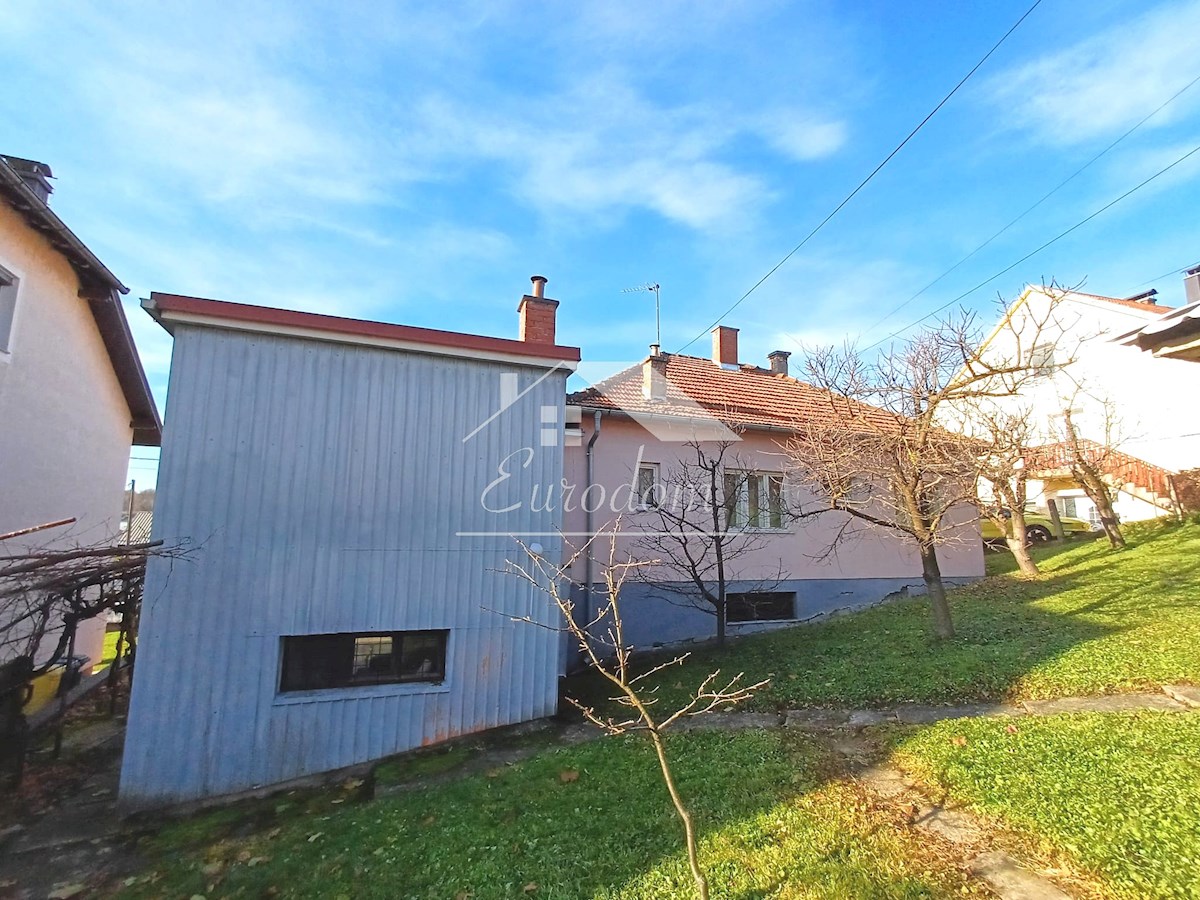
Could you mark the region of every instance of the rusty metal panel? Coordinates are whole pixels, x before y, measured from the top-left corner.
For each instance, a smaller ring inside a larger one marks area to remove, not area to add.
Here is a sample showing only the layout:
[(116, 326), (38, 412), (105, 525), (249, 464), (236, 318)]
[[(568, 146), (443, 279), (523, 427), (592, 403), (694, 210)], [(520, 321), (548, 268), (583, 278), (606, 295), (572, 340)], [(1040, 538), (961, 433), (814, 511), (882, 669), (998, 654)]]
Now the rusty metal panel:
[[(550, 714), (556, 709), (558, 635), (511, 619), (527, 613), (552, 622), (548, 601), (536, 591), (499, 571), (518, 551), (510, 534), (538, 532), (548, 554), (558, 553), (559, 511), (532, 508), (532, 488), (558, 485), (562, 476), (562, 441), (544, 447), (543, 407), (554, 409), (562, 422), (566, 373), (524, 366), (178, 324), (152, 536), (168, 542), (191, 541), (195, 554), (187, 562), (153, 563), (149, 571), (121, 785), (122, 801), (129, 809), (229, 793), (354, 764), (473, 731)], [(440, 685), (379, 685), (289, 695), (277, 692), (282, 636), (291, 634), (448, 628), (447, 679)], [(498, 410), (504, 373), (526, 394), (468, 441), (463, 439)], [(507, 478), (489, 495), (491, 513), (480, 498), (512, 453)]]

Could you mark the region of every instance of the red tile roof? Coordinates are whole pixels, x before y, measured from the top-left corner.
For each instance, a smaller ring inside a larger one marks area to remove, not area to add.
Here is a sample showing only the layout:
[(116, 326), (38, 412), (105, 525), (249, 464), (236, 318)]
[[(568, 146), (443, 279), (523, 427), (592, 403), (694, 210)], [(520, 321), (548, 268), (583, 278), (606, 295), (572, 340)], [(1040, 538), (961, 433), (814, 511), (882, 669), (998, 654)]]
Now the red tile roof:
[(1069, 291), (1070, 294), (1088, 298), (1101, 300), (1121, 306), (1134, 309), (1156, 315), (1173, 308), (1157, 303), (1149, 303), (1142, 301), (1104, 296), (1078, 291)]
[[(691, 418), (707, 413), (730, 425), (795, 429), (803, 423), (845, 418), (848, 402), (812, 385), (757, 367), (744, 364), (735, 369), (726, 369), (706, 358), (664, 353), (665, 377), (668, 383), (666, 400), (649, 400), (644, 396), (642, 365), (631, 366), (585, 390), (569, 395), (567, 403), (591, 409), (605, 409), (630, 413)], [(896, 421), (890, 413), (854, 402), (854, 408), (890, 423)]]

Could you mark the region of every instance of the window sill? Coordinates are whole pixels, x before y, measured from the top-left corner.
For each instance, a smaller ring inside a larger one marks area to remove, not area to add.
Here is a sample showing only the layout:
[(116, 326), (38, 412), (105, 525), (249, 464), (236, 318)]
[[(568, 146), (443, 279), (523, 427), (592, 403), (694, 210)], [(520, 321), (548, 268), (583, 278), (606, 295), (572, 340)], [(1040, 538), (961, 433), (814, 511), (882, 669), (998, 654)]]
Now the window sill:
[(752, 625), (765, 625), (795, 623), (799, 621), (796, 617), (788, 617), (790, 618), (735, 621), (727, 621), (726, 624), (733, 627)]
[(744, 527), (736, 526), (729, 529), (731, 533), (763, 534), (766, 535), (779, 535), (791, 533), (791, 529), (787, 527), (760, 527), (746, 526)]
[(403, 683), (354, 686), (303, 691), (292, 691), (275, 694), (272, 705), (279, 706), (346, 700), (372, 699), (376, 698), (441, 693), (449, 692), (450, 686), (448, 681), (434, 683)]

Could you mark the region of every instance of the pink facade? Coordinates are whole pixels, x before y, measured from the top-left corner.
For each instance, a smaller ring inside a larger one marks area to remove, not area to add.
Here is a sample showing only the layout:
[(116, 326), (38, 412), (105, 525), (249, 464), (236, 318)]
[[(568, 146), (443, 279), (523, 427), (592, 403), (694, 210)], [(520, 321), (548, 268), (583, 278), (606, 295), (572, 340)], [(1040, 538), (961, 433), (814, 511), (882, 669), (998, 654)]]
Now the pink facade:
[[(754, 549), (738, 559), (729, 574), (730, 591), (754, 591), (767, 582), (772, 590), (795, 594), (794, 615), (783, 620), (730, 623), (730, 632), (758, 630), (839, 611), (864, 607), (896, 594), (923, 592), (922, 568), (915, 545), (898, 533), (856, 522), (850, 525), (851, 538), (837, 542), (836, 552), (829, 552), (846, 522), (846, 514), (829, 512), (810, 518), (785, 517), (779, 528), (759, 528), (753, 537)], [(589, 534), (619, 529), (615, 557), (618, 561), (655, 558), (638, 533), (659, 523), (655, 513), (637, 505), (637, 471), (640, 465), (653, 464), (664, 484), (693, 450), (688, 444), (698, 428), (714, 428), (714, 419), (704, 419), (705, 408), (695, 418), (646, 415), (647, 403), (632, 412), (600, 408), (600, 431), (594, 442), (596, 406), (586, 394), (571, 397), (582, 406), (580, 443), (567, 449), (564, 465), (563, 527), (570, 543), (581, 547)], [(710, 637), (716, 625), (713, 616), (704, 614), (647, 583), (679, 576), (647, 570), (650, 577), (626, 585), (621, 608), (632, 643), (642, 645)], [(788, 477), (787, 428), (742, 424), (726, 457), (726, 468), (783, 478), (786, 509), (815, 508), (815, 500)], [(976, 514), (964, 505), (959, 525), (938, 550), (942, 573), (948, 582), (972, 581), (984, 574), (983, 551)], [(812, 391), (780, 373), (743, 366), (738, 371), (725, 364), (720, 378), (745, 378), (746, 393), (738, 402), (744, 412), (760, 382), (769, 390), (785, 382)], [(610, 558), (608, 541), (593, 544), (592, 580), (602, 592), (604, 567)], [(574, 562), (572, 580), (582, 585), (588, 576), (583, 558)], [(677, 410), (683, 399), (671, 384), (672, 397), (663, 404)], [(692, 369), (717, 363), (692, 359), (686, 362)], [(589, 489), (587, 457), (590, 442), (593, 474)], [(653, 388), (647, 381), (646, 400), (652, 401)], [(611, 400), (623, 391), (612, 387)]]

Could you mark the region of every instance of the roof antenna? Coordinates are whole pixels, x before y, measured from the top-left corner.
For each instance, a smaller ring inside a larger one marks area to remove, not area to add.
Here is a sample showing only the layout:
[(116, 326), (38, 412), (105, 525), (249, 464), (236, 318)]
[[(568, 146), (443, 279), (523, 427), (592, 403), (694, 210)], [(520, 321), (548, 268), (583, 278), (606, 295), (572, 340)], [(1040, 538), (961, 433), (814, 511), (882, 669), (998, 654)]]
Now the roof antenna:
[(652, 292), (655, 296), (656, 330), (656, 337), (655, 344), (661, 347), (661, 322), (660, 299), (660, 283), (647, 283), (637, 287), (622, 289), (620, 293), (629, 293)]

